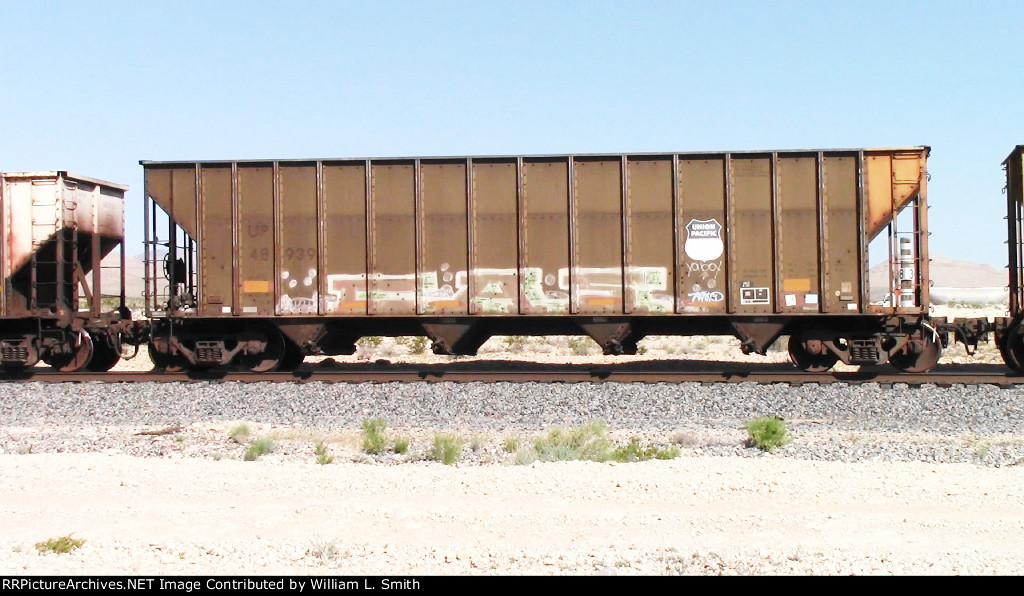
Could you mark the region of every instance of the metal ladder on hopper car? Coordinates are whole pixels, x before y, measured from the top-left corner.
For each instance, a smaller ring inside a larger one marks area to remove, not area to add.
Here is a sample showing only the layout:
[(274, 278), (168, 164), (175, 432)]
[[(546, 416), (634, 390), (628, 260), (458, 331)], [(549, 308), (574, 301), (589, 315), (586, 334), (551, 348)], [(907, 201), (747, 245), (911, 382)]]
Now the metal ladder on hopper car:
[[(32, 243), (31, 266), (31, 285), (30, 308), (34, 312), (44, 309), (59, 314), (61, 310), (60, 306), (72, 307), (65, 303), (64, 297), (71, 294), (76, 302), (77, 294), (74, 290), (74, 271), (66, 271), (65, 263), (69, 262), (69, 254), (77, 258), (78, 244), (77, 226), (75, 219), (77, 204), (72, 193), (64, 193), (59, 180), (53, 193), (32, 193), (31, 239)], [(40, 260), (41, 251), (49, 242), (52, 237), (54, 243), (53, 260)], [(54, 281), (40, 281), (39, 271), (41, 267), (52, 267)], [(46, 297), (48, 287), (52, 287), (53, 300), (41, 300), (40, 289), (45, 290), (41, 293)], [(67, 182), (67, 186), (73, 190), (73, 183)], [(69, 194), (71, 199), (64, 198)]]
[[(912, 308), (919, 306), (922, 284), (927, 282), (923, 274), (925, 262), (920, 249), (927, 240), (927, 233), (920, 229), (922, 210), (920, 198), (914, 198), (901, 215), (896, 210), (895, 200), (898, 185), (907, 180), (897, 180), (894, 175), (892, 182), (892, 194), (893, 200), (892, 211), (893, 217), (888, 228), (890, 306)], [(905, 222), (910, 219), (909, 231), (899, 224), (901, 219)]]
[[(126, 281), (122, 279), (121, 273), (123, 265), (120, 253), (116, 261), (113, 265), (104, 265), (102, 259), (99, 260), (97, 265), (100, 269), (101, 285), (99, 289), (101, 292), (95, 302), (100, 311), (110, 308), (105, 304), (114, 304), (121, 305), (124, 292), (123, 284)], [(97, 288), (93, 287), (92, 292), (96, 292)], [(113, 281), (117, 281), (116, 285), (112, 283)], [(88, 305), (92, 309), (93, 305)], [(123, 251), (123, 245), (120, 250)], [(98, 315), (98, 312), (93, 313)]]

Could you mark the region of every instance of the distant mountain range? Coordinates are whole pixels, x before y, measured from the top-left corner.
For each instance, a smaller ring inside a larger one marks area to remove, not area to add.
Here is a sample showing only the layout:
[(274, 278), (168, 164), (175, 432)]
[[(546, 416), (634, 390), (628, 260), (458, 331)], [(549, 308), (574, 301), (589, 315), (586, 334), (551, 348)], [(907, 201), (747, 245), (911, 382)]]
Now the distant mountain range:
[[(1006, 269), (998, 269), (989, 265), (957, 260), (939, 256), (932, 256), (929, 271), (933, 288), (991, 288), (987, 291), (961, 292), (962, 295), (971, 297), (960, 301), (973, 302), (1005, 302), (1007, 294), (1005, 289), (1008, 284), (1008, 273)], [(888, 291), (888, 267), (886, 263), (881, 263), (869, 269), (870, 290), (872, 302), (882, 300)], [(933, 291), (933, 302), (938, 303), (945, 302), (944, 295), (957, 292)]]

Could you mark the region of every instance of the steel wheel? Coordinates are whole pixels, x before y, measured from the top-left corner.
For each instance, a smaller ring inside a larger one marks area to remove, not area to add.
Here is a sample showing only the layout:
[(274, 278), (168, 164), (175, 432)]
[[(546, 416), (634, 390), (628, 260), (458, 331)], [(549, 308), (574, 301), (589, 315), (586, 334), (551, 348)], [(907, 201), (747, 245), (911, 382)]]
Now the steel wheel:
[(1011, 368), (1018, 372), (1024, 372), (1024, 343), (1022, 343), (1022, 337), (1019, 332), (1021, 328), (1016, 325), (1007, 330), (1002, 339), (998, 343), (999, 350), (1006, 364)]
[(76, 372), (83, 369), (89, 364), (93, 357), (93, 342), (88, 334), (82, 333), (79, 337), (78, 345), (73, 347), (70, 352), (50, 355), (46, 362), (56, 370), (63, 373), (69, 373)]
[(277, 369), (284, 371), (292, 371), (299, 367), (304, 362), (304, 355), (299, 347), (295, 343), (284, 337), (285, 350), (285, 354)]
[(791, 335), (789, 341), (788, 347), (791, 360), (795, 366), (807, 372), (815, 373), (828, 371), (838, 362), (839, 358), (833, 353), (830, 350), (823, 354), (814, 354), (806, 349), (803, 342), (798, 335)]
[(941, 345), (931, 339), (931, 337), (926, 336), (920, 341), (924, 344), (921, 351), (917, 353), (913, 353), (909, 351), (903, 352), (898, 352), (889, 356), (890, 363), (896, 368), (903, 372), (912, 373), (925, 373), (936, 365), (941, 355), (942, 350)]
[(265, 350), (256, 354), (243, 354), (241, 357), (241, 365), (252, 372), (269, 372), (277, 369), (285, 359), (286, 355), (286, 342), (283, 336), (275, 329), (269, 329), (265, 331), (267, 339)]
[(93, 354), (91, 359), (85, 368), (92, 372), (104, 372), (108, 371), (120, 361), (120, 351), (112, 345), (108, 338), (102, 337), (92, 337), (93, 349)]
[(182, 356), (166, 354), (160, 352), (155, 349), (152, 342), (147, 343), (147, 350), (151, 361), (156, 369), (171, 373), (180, 372), (185, 369), (187, 362)]

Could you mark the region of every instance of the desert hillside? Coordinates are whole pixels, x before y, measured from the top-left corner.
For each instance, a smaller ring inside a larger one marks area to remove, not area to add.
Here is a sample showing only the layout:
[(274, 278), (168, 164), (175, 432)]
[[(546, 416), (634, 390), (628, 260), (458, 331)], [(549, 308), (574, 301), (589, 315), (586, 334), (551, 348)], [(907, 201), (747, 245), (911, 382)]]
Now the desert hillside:
[[(1003, 288), (1008, 285), (1008, 274), (1006, 269), (999, 269), (990, 265), (958, 260), (940, 256), (932, 255), (930, 266), (930, 274), (933, 288), (999, 288), (988, 293), (978, 293), (978, 296), (965, 301), (974, 302), (1005, 301)], [(886, 263), (880, 263), (869, 270), (871, 298), (874, 302), (883, 299), (887, 292), (888, 270)], [(939, 303), (943, 301), (940, 293), (933, 296), (933, 302)]]

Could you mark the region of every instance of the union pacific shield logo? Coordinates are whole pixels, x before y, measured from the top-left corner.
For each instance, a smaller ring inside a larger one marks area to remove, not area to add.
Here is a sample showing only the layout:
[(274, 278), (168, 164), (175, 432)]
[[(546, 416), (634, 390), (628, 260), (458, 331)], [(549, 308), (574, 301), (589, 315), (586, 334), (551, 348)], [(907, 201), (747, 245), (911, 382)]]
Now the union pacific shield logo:
[(691, 259), (701, 261), (711, 261), (720, 258), (724, 252), (724, 245), (721, 235), (722, 226), (716, 219), (704, 220), (692, 219), (686, 226), (687, 236), (684, 246), (684, 252)]

